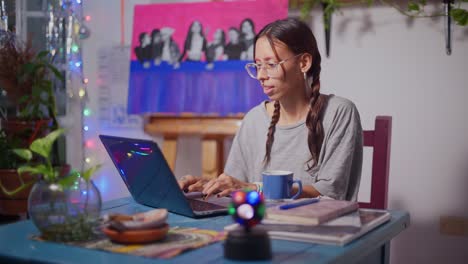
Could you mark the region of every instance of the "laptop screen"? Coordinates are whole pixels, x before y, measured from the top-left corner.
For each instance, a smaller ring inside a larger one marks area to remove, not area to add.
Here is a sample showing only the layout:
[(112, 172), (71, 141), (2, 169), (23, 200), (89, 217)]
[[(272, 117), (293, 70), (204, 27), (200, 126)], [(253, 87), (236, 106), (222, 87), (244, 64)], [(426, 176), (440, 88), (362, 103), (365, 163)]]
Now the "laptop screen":
[(100, 135), (100, 138), (108, 153), (131, 194), (137, 202), (154, 207), (164, 207), (165, 200), (180, 199), (185, 199), (183, 194), (179, 188), (178, 184), (163, 155), (156, 143), (152, 141)]

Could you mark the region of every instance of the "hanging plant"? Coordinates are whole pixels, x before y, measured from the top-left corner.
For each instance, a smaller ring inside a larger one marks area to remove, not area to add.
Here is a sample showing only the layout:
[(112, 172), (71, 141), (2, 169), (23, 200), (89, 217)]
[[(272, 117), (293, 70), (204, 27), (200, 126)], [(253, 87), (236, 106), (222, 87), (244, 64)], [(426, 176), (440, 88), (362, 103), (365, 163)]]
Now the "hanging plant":
[[(304, 19), (308, 18), (311, 10), (318, 5), (322, 5), (326, 6), (323, 11), (324, 13), (324, 20), (328, 22), (332, 14), (344, 7), (359, 5), (366, 5), (369, 7), (377, 3), (389, 6), (396, 9), (400, 13), (403, 15), (414, 18), (418, 18), (439, 17), (448, 15), (444, 12), (429, 14), (425, 12), (425, 8), (427, 5), (427, 0), (412, 0), (407, 3), (405, 7), (400, 6), (396, 1), (392, 0), (290, 0), (290, 7), (293, 9), (300, 9), (300, 17)], [(454, 1), (448, 0), (444, 0), (442, 4), (450, 4), (452, 7), (448, 13), (448, 14), (458, 26), (468, 26), (468, 11), (461, 6), (463, 2), (467, 4), (468, 0), (458, 0)], [(329, 27), (331, 25), (325, 25), (325, 27)]]

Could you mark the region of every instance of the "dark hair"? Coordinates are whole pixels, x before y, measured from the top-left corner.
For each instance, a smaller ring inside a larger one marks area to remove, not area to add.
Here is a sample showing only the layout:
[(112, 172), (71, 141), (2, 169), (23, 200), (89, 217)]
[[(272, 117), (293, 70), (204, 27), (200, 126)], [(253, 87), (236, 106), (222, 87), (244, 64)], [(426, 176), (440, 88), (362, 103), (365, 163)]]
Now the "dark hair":
[(151, 33), (151, 41), (154, 41), (154, 38), (157, 36), (155, 35), (160, 35), (160, 30), (158, 29), (153, 29)]
[(226, 39), (225, 32), (224, 30), (220, 28), (220, 29), (215, 30), (215, 32), (219, 30), (220, 30), (221, 34), (221, 45), (224, 47), (226, 44)]
[[(278, 20), (266, 25), (255, 37), (254, 44), (260, 37), (266, 37), (271, 45), (278, 60), (279, 58), (273, 43), (280, 41), (285, 44), (294, 54), (309, 53), (312, 57), (312, 65), (306, 74), (308, 78), (312, 78), (310, 104), (310, 108), (306, 120), (306, 125), (309, 131), (308, 136), (308, 147), (312, 157), (306, 163), (309, 172), (317, 163), (324, 136), (322, 121), (322, 112), (327, 102), (327, 96), (320, 94), (320, 83), (321, 59), (316, 40), (310, 28), (304, 23), (296, 19), (288, 18), (289, 19)], [(274, 111), (268, 131), (266, 145), (266, 151), (264, 161), (265, 167), (270, 161), (270, 157), (272, 146), (274, 139), (275, 126), (279, 119), (280, 113), (280, 105), (277, 100), (274, 105)], [(311, 161), (315, 162), (311, 165)]]
[(142, 43), (145, 36), (146, 35), (148, 34), (145, 32), (143, 32), (139, 34), (139, 39), (140, 45)]
[(241, 31), (239, 32), (242, 32), (242, 28), (243, 24), (247, 22), (248, 23), (251, 25), (252, 31), (255, 35), (255, 26), (253, 20), (249, 18), (245, 18), (240, 24), (239, 30)]
[(191, 47), (191, 43), (193, 35), (192, 29), (195, 23), (198, 23), (200, 27), (200, 34), (202, 38), (203, 43), (202, 44), (202, 51), (205, 52), (206, 52), (207, 43), (206, 38), (203, 31), (203, 26), (200, 21), (196, 20), (194, 20), (190, 25), (188, 31), (187, 36), (185, 40), (183, 53), (182, 54), (179, 58), (179, 62), (183, 60), (184, 57), (187, 52), (188, 49), (189, 51)]

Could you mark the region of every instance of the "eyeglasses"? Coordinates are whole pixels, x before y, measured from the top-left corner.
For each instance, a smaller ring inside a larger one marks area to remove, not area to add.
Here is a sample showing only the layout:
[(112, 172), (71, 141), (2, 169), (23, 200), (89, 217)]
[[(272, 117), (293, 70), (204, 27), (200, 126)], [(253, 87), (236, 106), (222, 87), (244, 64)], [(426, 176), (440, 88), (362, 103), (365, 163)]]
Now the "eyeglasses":
[(245, 65), (245, 68), (250, 77), (255, 78), (253, 79), (258, 79), (258, 75), (261, 69), (263, 68), (266, 72), (268, 77), (272, 78), (277, 77), (280, 75), (279, 66), (284, 63), (291, 59), (295, 58), (303, 54), (301, 53), (288, 58), (281, 61), (277, 63), (271, 62), (263, 64), (249, 63)]

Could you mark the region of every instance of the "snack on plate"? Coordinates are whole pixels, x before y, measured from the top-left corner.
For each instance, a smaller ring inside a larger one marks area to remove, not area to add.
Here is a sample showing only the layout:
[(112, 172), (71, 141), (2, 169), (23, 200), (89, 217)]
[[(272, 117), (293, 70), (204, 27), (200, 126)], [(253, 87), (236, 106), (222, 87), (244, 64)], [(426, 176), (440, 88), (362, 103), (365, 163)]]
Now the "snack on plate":
[(141, 230), (156, 229), (161, 227), (165, 225), (167, 220), (168, 212), (166, 209), (156, 209), (142, 213), (139, 213), (134, 215), (130, 215), (116, 214), (108, 216), (109, 222), (108, 227), (120, 232), (134, 230)]

